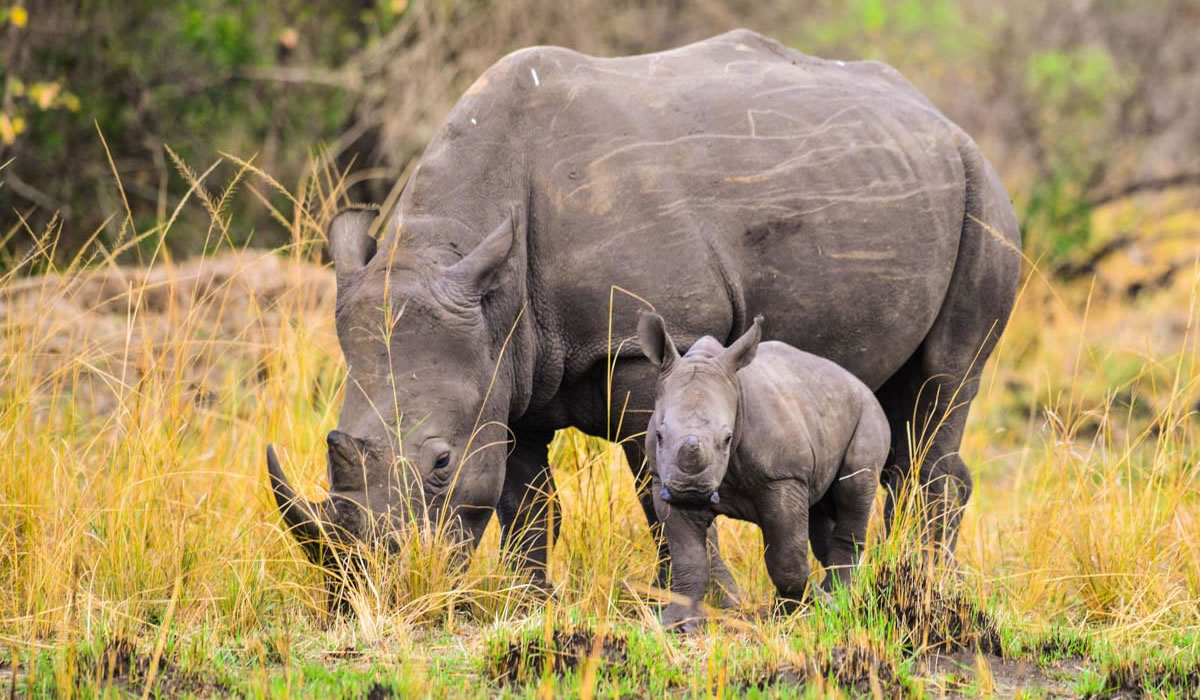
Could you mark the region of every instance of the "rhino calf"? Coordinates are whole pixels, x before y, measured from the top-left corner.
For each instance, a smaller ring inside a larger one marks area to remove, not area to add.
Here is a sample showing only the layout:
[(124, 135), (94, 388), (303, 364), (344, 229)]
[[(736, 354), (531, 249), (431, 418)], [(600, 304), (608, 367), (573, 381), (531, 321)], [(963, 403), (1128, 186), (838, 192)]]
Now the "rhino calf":
[(757, 523), (763, 531), (766, 568), (786, 609), (791, 610), (805, 597), (809, 579), (808, 544), (827, 571), (824, 588), (847, 582), (860, 557), (882, 467), (890, 449), (890, 429), (884, 413), (870, 389), (838, 364), (779, 342), (760, 342), (762, 317), (727, 349), (712, 336), (704, 336), (680, 357), (660, 315), (643, 312), (637, 329), (642, 352), (658, 369), (654, 410), (647, 429), (646, 444), (657, 514), (663, 523), (672, 563), (671, 584), (673, 599), (663, 614), (664, 625), (691, 630), (700, 624), (699, 606), (710, 576), (705, 534), (717, 514)]

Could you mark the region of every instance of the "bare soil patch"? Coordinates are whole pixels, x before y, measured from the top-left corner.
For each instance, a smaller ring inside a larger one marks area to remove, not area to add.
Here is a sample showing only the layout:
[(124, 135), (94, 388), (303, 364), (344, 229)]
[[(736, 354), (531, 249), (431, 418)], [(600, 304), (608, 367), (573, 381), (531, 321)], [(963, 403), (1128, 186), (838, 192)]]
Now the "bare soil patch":
[(894, 661), (880, 650), (867, 643), (856, 643), (845, 646), (837, 646), (825, 657), (810, 660), (805, 666), (785, 666), (750, 681), (747, 685), (762, 691), (774, 686), (822, 684), (829, 680), (839, 687), (855, 696), (898, 698), (912, 697), (913, 693), (901, 680)]
[(979, 654), (969, 651), (957, 651), (952, 653), (936, 652), (926, 655), (919, 664), (920, 674), (942, 689), (947, 697), (960, 697), (975, 696), (981, 688), (990, 688), (990, 697), (1013, 698), (1020, 692), (1036, 691), (1044, 698), (1075, 698), (1079, 695), (1074, 689), (1074, 681), (1087, 667), (1078, 659), (1058, 661), (1052, 665), (1044, 667), (1030, 661), (1004, 658), (993, 654)]

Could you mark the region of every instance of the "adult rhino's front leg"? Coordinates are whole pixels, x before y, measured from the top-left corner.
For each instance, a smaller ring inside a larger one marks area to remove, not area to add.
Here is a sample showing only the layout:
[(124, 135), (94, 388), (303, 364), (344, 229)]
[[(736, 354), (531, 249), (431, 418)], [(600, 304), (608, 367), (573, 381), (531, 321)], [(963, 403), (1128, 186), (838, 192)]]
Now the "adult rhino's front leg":
[(555, 433), (542, 431), (523, 432), (515, 431), (515, 445), (506, 463), (506, 476), (497, 511), (501, 526), (502, 548), (532, 580), (535, 585), (548, 590), (549, 586), (546, 570), (548, 556), (559, 531), (559, 519), (553, 510), (552, 497), (555, 492), (555, 485), (548, 463), (548, 449)]

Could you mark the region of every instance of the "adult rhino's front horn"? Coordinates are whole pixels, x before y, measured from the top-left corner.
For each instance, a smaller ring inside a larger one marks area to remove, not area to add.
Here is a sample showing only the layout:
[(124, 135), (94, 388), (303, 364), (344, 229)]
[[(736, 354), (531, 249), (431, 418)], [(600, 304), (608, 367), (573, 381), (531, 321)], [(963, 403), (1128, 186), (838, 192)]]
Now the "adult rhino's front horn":
[(300, 543), (308, 548), (319, 546), (329, 529), (323, 525), (322, 515), (328, 501), (314, 504), (298, 496), (288, 481), (282, 470), (273, 445), (267, 445), (268, 473), (276, 503), (287, 526)]

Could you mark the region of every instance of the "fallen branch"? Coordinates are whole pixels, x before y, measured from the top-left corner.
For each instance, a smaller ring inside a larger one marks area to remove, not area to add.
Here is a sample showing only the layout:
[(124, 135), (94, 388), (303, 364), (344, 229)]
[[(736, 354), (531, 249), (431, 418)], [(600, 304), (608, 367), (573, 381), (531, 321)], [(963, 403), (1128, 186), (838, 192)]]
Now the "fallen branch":
[(1178, 187), (1200, 185), (1200, 172), (1184, 172), (1162, 177), (1150, 178), (1133, 182), (1106, 193), (1103, 193), (1089, 199), (1089, 204), (1093, 207), (1101, 206), (1146, 192), (1155, 192)]
[(1114, 237), (1093, 251), (1085, 259), (1078, 261), (1064, 261), (1055, 267), (1054, 274), (1059, 279), (1070, 281), (1095, 274), (1100, 263), (1140, 240), (1127, 232)]

